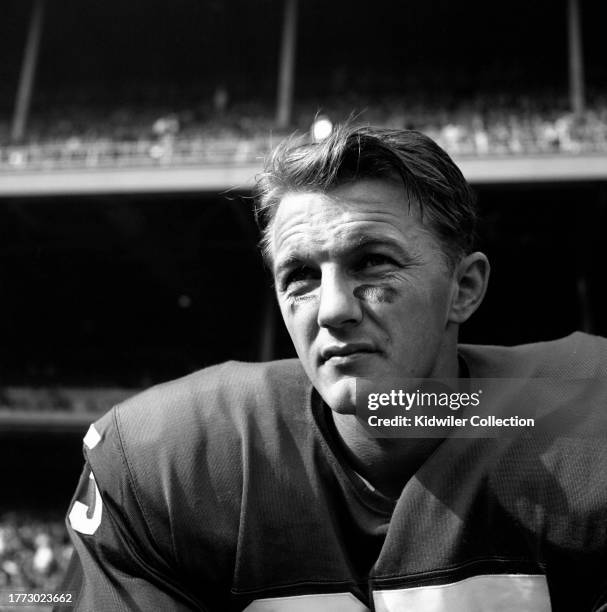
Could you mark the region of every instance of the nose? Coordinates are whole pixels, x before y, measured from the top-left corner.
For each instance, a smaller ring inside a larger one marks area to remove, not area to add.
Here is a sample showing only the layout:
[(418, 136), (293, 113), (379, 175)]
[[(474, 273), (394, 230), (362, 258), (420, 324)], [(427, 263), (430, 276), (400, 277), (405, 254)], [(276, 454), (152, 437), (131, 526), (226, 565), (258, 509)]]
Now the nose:
[(323, 271), (321, 280), (320, 293), (320, 300), (318, 312), (318, 327), (333, 328), (341, 328), (347, 326), (354, 326), (362, 320), (362, 309), (359, 300), (354, 294), (354, 288), (346, 275), (335, 269)]

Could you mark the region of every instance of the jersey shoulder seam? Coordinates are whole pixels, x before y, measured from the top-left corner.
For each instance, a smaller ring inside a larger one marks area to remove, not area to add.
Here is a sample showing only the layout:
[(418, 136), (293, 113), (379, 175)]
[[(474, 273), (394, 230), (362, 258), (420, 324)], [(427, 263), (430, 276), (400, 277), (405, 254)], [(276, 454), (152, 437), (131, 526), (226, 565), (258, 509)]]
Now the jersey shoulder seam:
[[(147, 514), (145, 508), (138, 490), (135, 474), (130, 461), (121, 431), (118, 410), (119, 406), (113, 407), (113, 416), (118, 437), (118, 441), (120, 446), (120, 453), (124, 461), (128, 480), (140, 512), (144, 520), (147, 529), (157, 550), (160, 550), (158, 544), (158, 540), (155, 535), (150, 518)], [(171, 544), (171, 552), (173, 565), (176, 557), (173, 537), (173, 533), (170, 534)]]

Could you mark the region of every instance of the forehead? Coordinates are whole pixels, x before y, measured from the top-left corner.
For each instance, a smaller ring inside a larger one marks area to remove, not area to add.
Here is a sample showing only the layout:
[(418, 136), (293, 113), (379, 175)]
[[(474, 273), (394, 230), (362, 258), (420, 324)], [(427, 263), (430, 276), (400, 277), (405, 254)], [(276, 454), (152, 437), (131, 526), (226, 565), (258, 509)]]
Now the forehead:
[(431, 239), (429, 232), (422, 224), (417, 203), (410, 200), (402, 184), (390, 181), (369, 179), (346, 184), (326, 192), (289, 192), (282, 198), (273, 221), (270, 234), (272, 255), (276, 263), (276, 257), (294, 255), (293, 251), (328, 251), (351, 248), (365, 241), (395, 241), (412, 246), (422, 241)]

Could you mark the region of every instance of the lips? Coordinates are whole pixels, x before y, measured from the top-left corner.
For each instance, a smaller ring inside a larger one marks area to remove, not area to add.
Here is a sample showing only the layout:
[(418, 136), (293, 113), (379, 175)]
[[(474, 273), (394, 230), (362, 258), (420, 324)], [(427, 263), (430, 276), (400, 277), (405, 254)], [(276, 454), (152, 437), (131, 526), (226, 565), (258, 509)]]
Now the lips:
[(349, 344), (333, 345), (323, 348), (320, 354), (323, 364), (333, 358), (345, 358), (350, 356), (352, 357), (361, 354), (377, 352), (371, 344), (367, 343), (347, 343)]

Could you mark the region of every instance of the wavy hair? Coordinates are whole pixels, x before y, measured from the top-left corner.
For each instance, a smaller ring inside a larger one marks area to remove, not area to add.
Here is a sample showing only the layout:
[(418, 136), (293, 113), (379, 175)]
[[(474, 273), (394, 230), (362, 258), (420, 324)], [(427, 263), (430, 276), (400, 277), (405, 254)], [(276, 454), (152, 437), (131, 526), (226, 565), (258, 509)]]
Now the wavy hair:
[(288, 193), (308, 191), (326, 192), (343, 184), (364, 179), (381, 179), (401, 181), (410, 206), (416, 204), (422, 217), (438, 240), (450, 266), (454, 266), (461, 257), (471, 252), (476, 240), (477, 213), (474, 194), (461, 172), (447, 153), (430, 138), (418, 131), (362, 127), (347, 124), (336, 127), (327, 138), (319, 142), (311, 142), (307, 137), (294, 135), (280, 143), (266, 162), (264, 170), (257, 178), (255, 205), (255, 217), (262, 234), (260, 245), (266, 263), (271, 264), (271, 227), (277, 209), (283, 197)]

